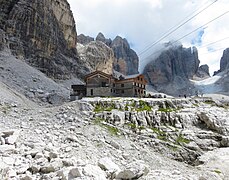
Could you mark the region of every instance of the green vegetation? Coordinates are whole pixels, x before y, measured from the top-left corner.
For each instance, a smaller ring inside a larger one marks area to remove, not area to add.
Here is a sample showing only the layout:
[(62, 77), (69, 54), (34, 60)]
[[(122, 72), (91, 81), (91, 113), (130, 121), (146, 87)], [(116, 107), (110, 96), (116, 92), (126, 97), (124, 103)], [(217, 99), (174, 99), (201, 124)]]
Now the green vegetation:
[(152, 107), (146, 102), (142, 100), (139, 100), (139, 107), (135, 110), (139, 112), (140, 111), (151, 111), (152, 109)]
[(218, 174), (221, 174), (221, 171), (217, 169), (215, 169), (214, 172)]
[(167, 136), (165, 132), (160, 130), (160, 129), (154, 127), (150, 129), (154, 130), (152, 131), (157, 134), (157, 138), (160, 140), (167, 141), (167, 139), (168, 141)]
[(136, 130), (137, 130), (137, 129), (141, 131), (142, 130), (146, 129), (146, 127), (142, 126), (137, 126), (136, 124), (132, 123), (128, 123), (127, 126), (129, 126), (131, 129)]
[(216, 104), (213, 100), (207, 99), (209, 100), (205, 100), (204, 103), (210, 105), (215, 106)]
[(176, 140), (175, 144), (179, 144), (178, 145), (186, 143), (184, 144), (187, 144), (191, 142), (191, 141), (185, 138), (184, 137), (182, 134), (179, 134)]
[(129, 104), (128, 102), (125, 106), (124, 110), (119, 108), (119, 109), (116, 108), (115, 104), (116, 103), (112, 101), (112, 103), (106, 102), (108, 103), (102, 104), (96, 104), (94, 110), (95, 113), (98, 113), (106, 111), (110, 112), (111, 111), (114, 109), (118, 109), (116, 110), (123, 111), (130, 111), (128, 110), (140, 112), (141, 111), (151, 111), (152, 109), (152, 108), (149, 104), (149, 103), (142, 100), (139, 100), (139, 104), (137, 104), (137, 101), (133, 100), (131, 100)]
[(176, 112), (180, 110), (180, 108), (159, 108), (158, 111), (163, 112), (167, 112), (165, 113), (170, 112)]
[(107, 111), (109, 112), (113, 110), (113, 109), (117, 109), (115, 108), (115, 104), (113, 103), (108, 106), (104, 106), (100, 104), (96, 104), (94, 111), (95, 112), (97, 113)]
[(94, 121), (95, 124), (98, 125), (103, 128), (107, 129), (108, 131), (111, 135), (115, 135), (118, 136), (120, 132), (119, 129), (113, 126), (106, 124), (105, 123), (105, 119), (100, 118), (96, 118)]
[(195, 107), (199, 107), (199, 105), (195, 103), (192, 105)]
[(103, 127), (105, 127), (111, 135), (115, 135), (118, 136), (120, 131), (119, 130), (118, 128), (105, 124), (103, 124)]

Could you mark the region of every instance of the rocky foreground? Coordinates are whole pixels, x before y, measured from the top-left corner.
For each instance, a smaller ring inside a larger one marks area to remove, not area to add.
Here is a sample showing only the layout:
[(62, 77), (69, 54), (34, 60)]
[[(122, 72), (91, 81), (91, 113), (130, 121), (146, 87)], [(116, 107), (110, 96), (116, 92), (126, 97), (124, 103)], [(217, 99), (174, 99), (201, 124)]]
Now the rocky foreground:
[(56, 107), (48, 108), (36, 107), (32, 108), (16, 102), (4, 100), (0, 100), (0, 179), (19, 179), (23, 180), (38, 179), (77, 179), (81, 180), (126, 179), (195, 179), (199, 180), (212, 179), (229, 179), (229, 137), (228, 102), (221, 99), (214, 101), (210, 98), (184, 99), (140, 99), (104, 98), (89, 98)]

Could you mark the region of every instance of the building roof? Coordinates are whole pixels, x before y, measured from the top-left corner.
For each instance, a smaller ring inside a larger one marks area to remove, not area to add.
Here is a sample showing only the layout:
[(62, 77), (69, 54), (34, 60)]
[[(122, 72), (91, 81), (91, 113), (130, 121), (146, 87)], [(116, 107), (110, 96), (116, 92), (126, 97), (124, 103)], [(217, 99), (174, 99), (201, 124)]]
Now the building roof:
[(91, 73), (86, 75), (85, 78), (85, 80), (88, 78), (97, 74), (100, 74), (108, 78), (113, 78), (113, 79), (115, 78), (111, 75), (105, 73), (101, 71), (95, 71)]

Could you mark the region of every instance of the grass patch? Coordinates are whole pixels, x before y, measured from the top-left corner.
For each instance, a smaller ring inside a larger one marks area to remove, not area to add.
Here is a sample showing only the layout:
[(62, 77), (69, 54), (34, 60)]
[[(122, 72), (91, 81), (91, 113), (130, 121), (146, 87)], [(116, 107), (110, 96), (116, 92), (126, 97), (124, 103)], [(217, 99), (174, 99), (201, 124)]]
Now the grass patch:
[(104, 124), (105, 120), (105, 119), (100, 118), (96, 118), (94, 121), (95, 124), (98, 125), (103, 128), (107, 129), (108, 131), (111, 135), (116, 135), (117, 137), (120, 133), (119, 129), (110, 125), (106, 124)]
[(214, 172), (218, 174), (221, 174), (221, 171), (217, 169), (215, 169)]
[(157, 133), (157, 138), (160, 140), (167, 141), (167, 139), (168, 141), (167, 136), (165, 132), (160, 130), (160, 129), (154, 127), (152, 128), (151, 128), (156, 135)]
[(195, 107), (199, 107), (199, 105), (195, 103), (192, 105)]
[(180, 108), (175, 108), (177, 109), (173, 108), (159, 108), (158, 111), (167, 113), (170, 112), (176, 112), (180, 110)]
[(103, 124), (102, 126), (106, 128), (111, 135), (113, 135), (118, 136), (120, 133), (119, 129), (115, 127), (107, 125), (108, 124)]
[(135, 111), (139, 111), (137, 112), (142, 111), (151, 111), (152, 109), (152, 107), (146, 102), (142, 100), (139, 100), (139, 107), (135, 109), (137, 110)]
[(217, 104), (212, 100), (205, 100), (204, 103), (210, 105), (214, 106), (215, 105)]
[(113, 104), (109, 104), (111, 105), (105, 107), (100, 104), (96, 104), (95, 109), (94, 107), (94, 112), (97, 113), (103, 112), (106, 111), (110, 112), (111, 111), (114, 109), (116, 109), (115, 106), (114, 102)]
[(183, 144), (187, 144), (191, 142), (191, 141), (186, 138), (183, 138), (185, 137), (181, 134), (180, 133), (176, 140), (175, 144), (180, 144), (178, 145)]

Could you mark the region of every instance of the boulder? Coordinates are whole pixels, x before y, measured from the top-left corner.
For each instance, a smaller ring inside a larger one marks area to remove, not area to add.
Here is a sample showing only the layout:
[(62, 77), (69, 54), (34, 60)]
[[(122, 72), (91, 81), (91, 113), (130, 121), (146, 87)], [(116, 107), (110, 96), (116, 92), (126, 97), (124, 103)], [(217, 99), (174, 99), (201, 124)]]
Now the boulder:
[(107, 179), (106, 177), (106, 173), (103, 171), (102, 170), (100, 167), (93, 165), (90, 164), (86, 165), (83, 169), (83, 173), (85, 176), (89, 176), (90, 177), (93, 179), (105, 180)]
[(120, 171), (120, 169), (118, 165), (113, 162), (110, 158), (106, 157), (105, 158), (101, 158), (98, 163), (98, 166), (102, 169), (106, 171), (113, 172), (111, 173), (118, 171)]
[(135, 162), (130, 164), (126, 166), (126, 168), (117, 173), (116, 179), (128, 180), (131, 179), (136, 179), (146, 175), (149, 173), (149, 169), (148, 166), (143, 163), (144, 162), (138, 161), (140, 162)]

